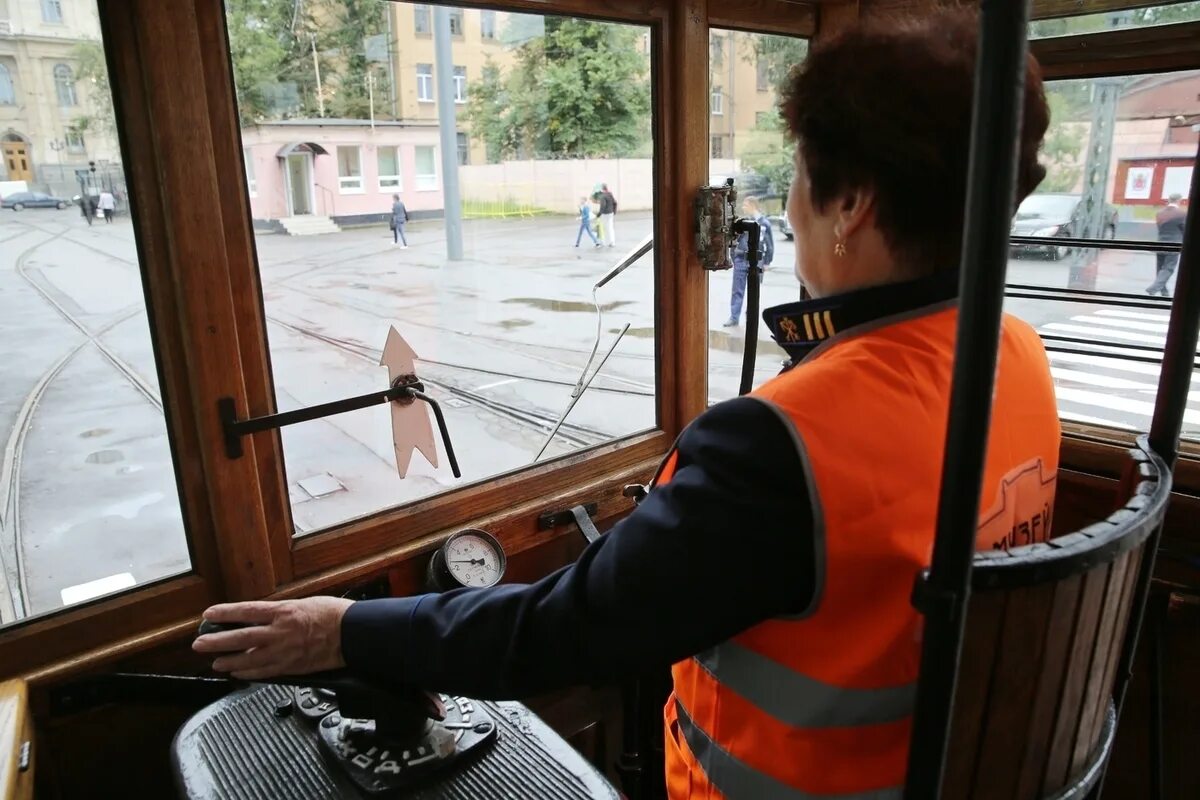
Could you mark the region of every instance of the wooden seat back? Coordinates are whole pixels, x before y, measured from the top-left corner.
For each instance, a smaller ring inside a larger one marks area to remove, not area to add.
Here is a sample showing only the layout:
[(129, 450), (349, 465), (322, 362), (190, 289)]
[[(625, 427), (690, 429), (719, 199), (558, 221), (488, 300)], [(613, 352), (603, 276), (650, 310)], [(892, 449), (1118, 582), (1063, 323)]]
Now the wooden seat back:
[(1122, 484), (1118, 510), (1096, 523), (1042, 544), (979, 554), (975, 561), (942, 797), (999, 800), (1082, 797), (1098, 779), (1116, 731), (1111, 695), (1124, 648), (1146, 543), (1165, 514), (1171, 483), (1163, 462), (1142, 442), (1131, 452), (1130, 478)]

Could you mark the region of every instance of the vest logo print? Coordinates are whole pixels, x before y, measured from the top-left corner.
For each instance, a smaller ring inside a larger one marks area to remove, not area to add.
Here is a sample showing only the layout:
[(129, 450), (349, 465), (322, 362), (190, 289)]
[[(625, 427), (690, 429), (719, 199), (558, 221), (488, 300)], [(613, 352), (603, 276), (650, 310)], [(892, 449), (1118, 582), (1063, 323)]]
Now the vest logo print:
[(1045, 541), (1049, 538), (1056, 484), (1056, 473), (1052, 471), (1047, 477), (1042, 459), (1037, 458), (1015, 468), (1004, 477), (992, 507), (980, 515), (977, 540), (978, 547), (1002, 550)]

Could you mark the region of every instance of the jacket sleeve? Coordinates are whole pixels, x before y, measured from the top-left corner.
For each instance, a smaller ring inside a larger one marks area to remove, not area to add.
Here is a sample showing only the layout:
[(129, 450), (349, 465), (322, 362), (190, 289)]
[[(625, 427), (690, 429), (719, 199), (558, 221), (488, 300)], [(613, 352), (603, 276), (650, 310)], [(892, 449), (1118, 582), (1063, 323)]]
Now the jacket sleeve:
[(772, 226), (769, 220), (764, 217), (760, 221), (761, 237), (761, 257), (762, 265), (770, 265), (773, 261), (774, 250), (773, 233)]
[(584, 551), (578, 561), (533, 583), (355, 603), (343, 618), (343, 654), (352, 670), (429, 689), (484, 698), (519, 698), (574, 684), (608, 682), (688, 657), (772, 616), (803, 611), (813, 602), (818, 569), (812, 508), (807, 495), (805, 469), (788, 422), (760, 399), (740, 398), (715, 406), (695, 421), (678, 441), (678, 466), (670, 482), (655, 488), (637, 509)]

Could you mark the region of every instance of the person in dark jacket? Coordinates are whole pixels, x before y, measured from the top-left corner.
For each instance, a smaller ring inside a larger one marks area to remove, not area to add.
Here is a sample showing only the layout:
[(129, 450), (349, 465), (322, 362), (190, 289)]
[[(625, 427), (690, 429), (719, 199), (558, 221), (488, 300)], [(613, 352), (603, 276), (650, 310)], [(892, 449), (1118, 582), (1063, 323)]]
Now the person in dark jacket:
[[(1157, 238), (1160, 243), (1172, 242), (1177, 243), (1182, 242), (1184, 237), (1184, 225), (1188, 213), (1181, 208), (1182, 195), (1175, 193), (1168, 198), (1168, 205), (1156, 214)], [(1145, 290), (1151, 295), (1160, 294), (1165, 297), (1169, 296), (1166, 285), (1178, 264), (1179, 252), (1160, 252), (1156, 254), (1157, 270), (1155, 281)]]
[[(748, 281), (750, 268), (748, 252), (748, 233), (741, 233), (736, 242), (733, 257), (734, 267), (731, 297), (731, 317), (723, 323), (724, 327), (736, 326), (739, 322)], [(772, 230), (769, 220), (762, 212), (757, 198), (748, 195), (743, 202), (743, 213), (758, 223), (760, 229), (759, 250), (759, 266), (764, 269), (772, 263), (774, 250)], [(761, 285), (763, 275), (761, 271), (758, 277)]]
[(407, 249), (407, 243), (404, 232), (404, 227), (409, 218), (408, 213), (404, 204), (401, 200), (399, 194), (394, 194), (390, 225), (394, 236), (394, 243), (402, 243), (402, 249)]
[(609, 247), (615, 246), (615, 215), (617, 208), (617, 203), (614, 196), (605, 183), (601, 185), (598, 201), (599, 205), (599, 219), (603, 244)]

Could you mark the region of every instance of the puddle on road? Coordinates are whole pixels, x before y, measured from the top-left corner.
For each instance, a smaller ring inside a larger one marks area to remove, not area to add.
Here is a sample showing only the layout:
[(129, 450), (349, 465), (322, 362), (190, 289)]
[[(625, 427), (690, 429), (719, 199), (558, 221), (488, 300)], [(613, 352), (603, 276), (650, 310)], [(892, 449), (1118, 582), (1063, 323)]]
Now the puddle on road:
[(91, 464), (110, 464), (124, 460), (124, 454), (118, 450), (109, 449), (93, 452), (86, 457), (85, 462)]
[[(709, 349), (718, 350), (739, 354), (744, 352), (744, 339), (743, 335), (709, 330)], [(783, 353), (782, 349), (772, 341), (759, 339), (757, 349), (758, 356), (778, 356)], [(654, 335), (654, 329), (649, 327), (631, 327), (626, 335), (644, 339), (651, 339)], [(613, 334), (620, 334), (620, 328), (610, 328), (609, 332)]]
[(161, 501), (166, 496), (160, 492), (152, 492), (107, 506), (101, 512), (101, 516), (118, 516), (128, 520), (136, 519), (141, 510)]
[(507, 319), (494, 322), (488, 324), (502, 328), (506, 330), (511, 330), (527, 326), (532, 325), (533, 321), (522, 319)]
[(105, 435), (111, 432), (111, 429), (103, 428), (95, 428), (83, 432), (78, 436), (81, 438), (93, 438)]
[[(593, 303), (582, 301), (574, 301), (554, 300), (542, 298), (510, 298), (502, 301), (507, 304), (523, 304), (540, 310), (558, 312), (594, 312), (596, 307)], [(611, 311), (633, 303), (633, 301), (614, 301), (600, 305), (601, 311)]]

